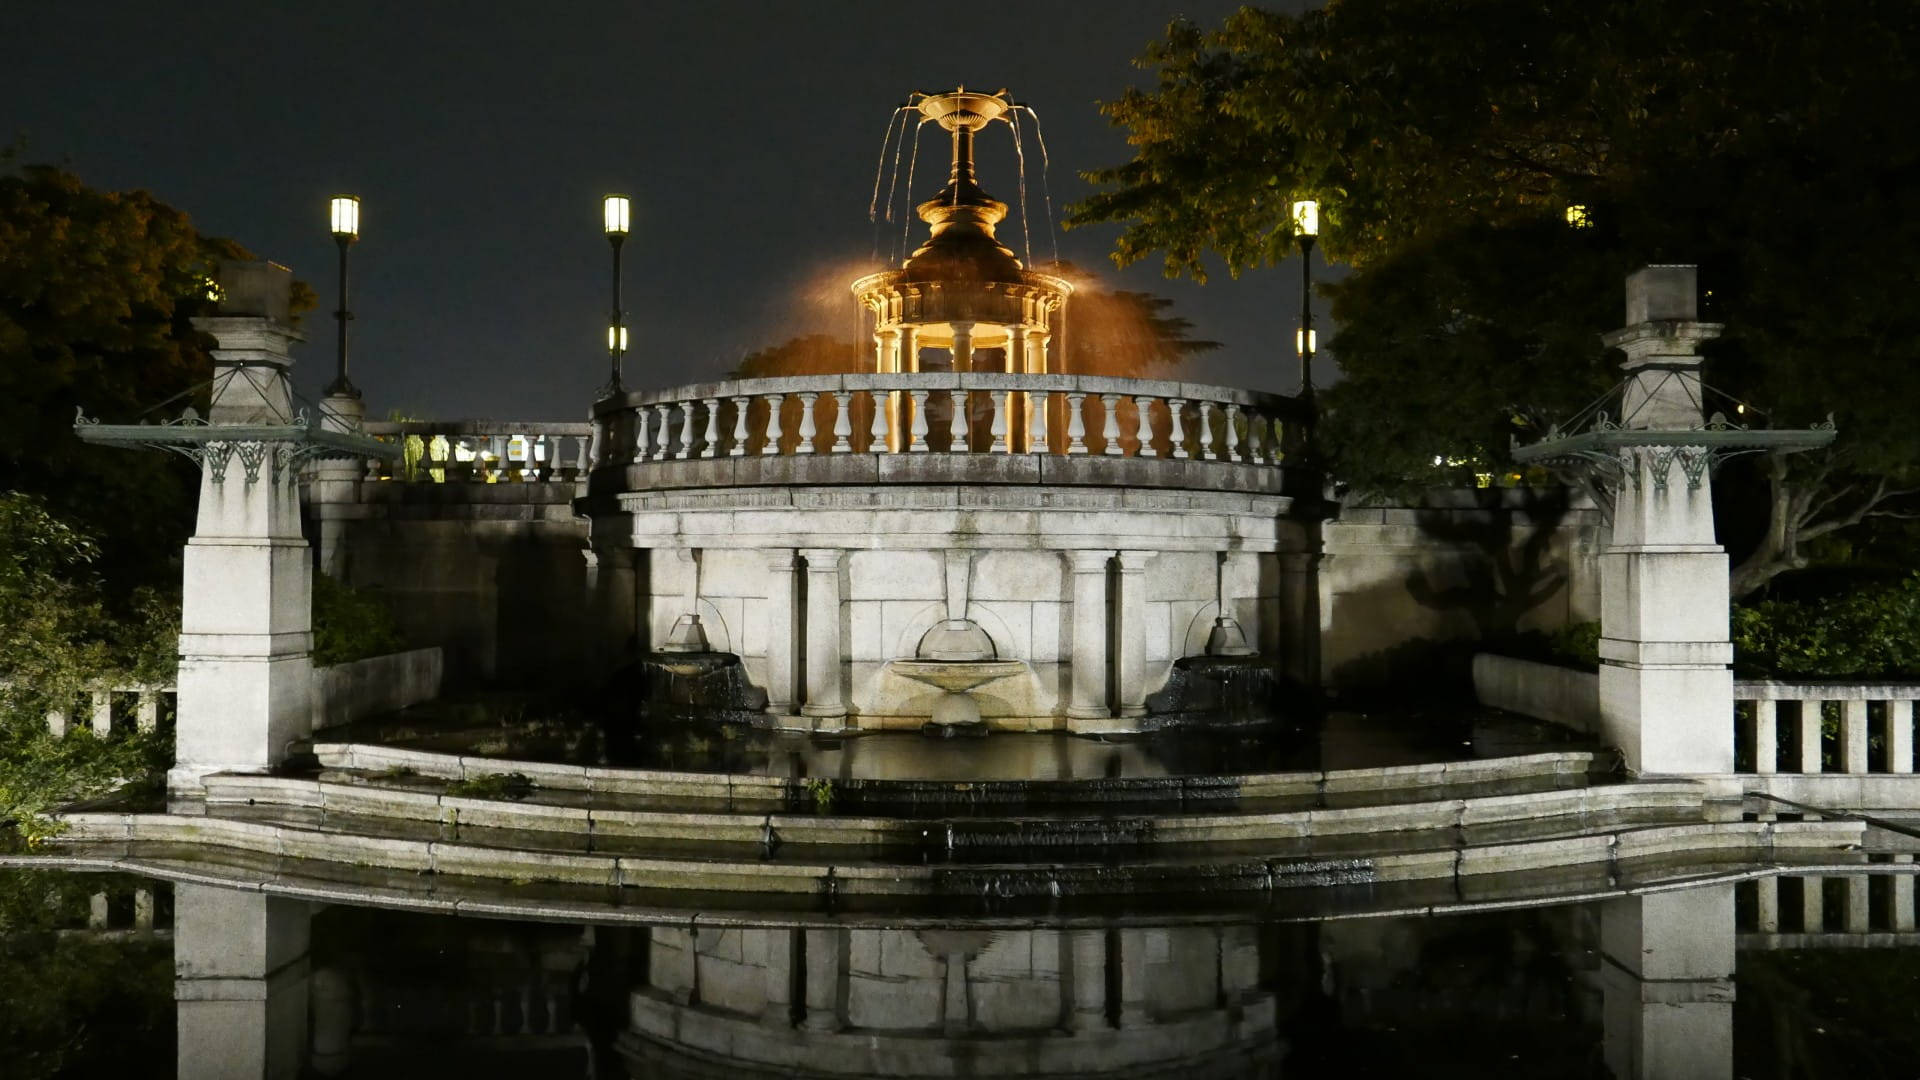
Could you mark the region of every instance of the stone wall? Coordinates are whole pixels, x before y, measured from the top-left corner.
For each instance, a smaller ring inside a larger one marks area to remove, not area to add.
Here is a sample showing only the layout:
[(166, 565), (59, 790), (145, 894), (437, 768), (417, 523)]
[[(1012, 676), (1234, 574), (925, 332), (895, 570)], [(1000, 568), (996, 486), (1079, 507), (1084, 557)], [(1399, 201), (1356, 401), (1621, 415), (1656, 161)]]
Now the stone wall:
[(1482, 653), (1473, 658), (1473, 680), (1476, 699), (1482, 704), (1555, 723), (1587, 733), (1597, 733), (1600, 729), (1598, 673), (1501, 655)]
[(313, 669), (313, 729), (352, 722), (362, 718), (395, 711), (439, 697), (445, 671), (443, 650), (436, 646), (382, 655)]
[(1416, 653), (1425, 642), (1496, 637), (1518, 631), (1550, 628), (1599, 618), (1599, 557), (1608, 535), (1597, 510), (1583, 498), (1569, 503), (1560, 492), (1494, 488), (1433, 491), (1412, 504), (1392, 505), (1351, 501), (1323, 526), (1324, 552), (1319, 579), (1321, 672), (1328, 685), (1345, 688), (1365, 685), (1418, 665)]
[(336, 500), (308, 502), (310, 533), (325, 521), (329, 538), (318, 553), (322, 569), (356, 588), (375, 591), (387, 599), (408, 641), (443, 649), (448, 690), (487, 685), (538, 688), (579, 688), (583, 668), (593, 669), (587, 606), (586, 523), (572, 514), (573, 482), (453, 483), (439, 484), (361, 481)]

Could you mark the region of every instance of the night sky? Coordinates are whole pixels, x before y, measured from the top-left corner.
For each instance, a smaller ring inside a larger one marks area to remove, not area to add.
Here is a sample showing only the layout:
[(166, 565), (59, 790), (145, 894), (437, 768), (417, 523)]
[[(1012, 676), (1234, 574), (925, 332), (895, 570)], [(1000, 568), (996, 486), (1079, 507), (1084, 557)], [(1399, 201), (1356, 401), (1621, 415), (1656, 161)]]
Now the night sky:
[[(600, 196), (614, 190), (633, 196), (633, 233), (626, 246), (630, 386), (660, 386), (720, 375), (748, 352), (808, 331), (854, 335), (857, 313), (846, 286), (875, 250), (867, 211), (888, 114), (912, 90), (1007, 87), (1045, 121), (1055, 218), (1088, 189), (1076, 172), (1126, 160), (1125, 140), (1095, 109), (1145, 75), (1129, 62), (1178, 13), (1212, 26), (1237, 5), (1226, 0), (1123, 0), (903, 5), (847, 2), (642, 4), (264, 3), (117, 4), (20, 0), (0, 8), (0, 140), (25, 136), (24, 160), (63, 163), (96, 187), (149, 189), (210, 231), (290, 266), (320, 292), (296, 370), (302, 391), (316, 397), (332, 366), (335, 249), (326, 227), (326, 198), (347, 191), (363, 198), (362, 240), (354, 250), (354, 373), (373, 417), (580, 418), (604, 375), (609, 251), (600, 230)], [(1116, 228), (1060, 234), (1059, 253), (1122, 287), (1162, 292), (1222, 349), (1189, 363), (1187, 378), (1291, 391), (1299, 264), (1199, 286), (1164, 279), (1156, 262), (1115, 271), (1107, 257)], [(998, 125), (979, 152), (982, 183), (1016, 208), (999, 235), (1024, 258), (1011, 137)], [(913, 198), (923, 201), (945, 181), (945, 135), (926, 127)], [(1050, 258), (1036, 147), (1027, 147), (1033, 254)]]

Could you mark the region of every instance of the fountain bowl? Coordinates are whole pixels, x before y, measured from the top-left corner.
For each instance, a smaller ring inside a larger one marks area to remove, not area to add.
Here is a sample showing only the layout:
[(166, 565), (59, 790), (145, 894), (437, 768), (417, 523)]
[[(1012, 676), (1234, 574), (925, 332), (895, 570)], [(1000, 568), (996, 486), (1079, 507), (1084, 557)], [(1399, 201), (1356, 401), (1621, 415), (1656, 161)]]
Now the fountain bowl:
[(901, 659), (888, 662), (889, 669), (902, 676), (953, 693), (964, 693), (1000, 679), (1023, 673), (1027, 668), (1026, 662), (1014, 660), (982, 660), (952, 661), (913, 659)]

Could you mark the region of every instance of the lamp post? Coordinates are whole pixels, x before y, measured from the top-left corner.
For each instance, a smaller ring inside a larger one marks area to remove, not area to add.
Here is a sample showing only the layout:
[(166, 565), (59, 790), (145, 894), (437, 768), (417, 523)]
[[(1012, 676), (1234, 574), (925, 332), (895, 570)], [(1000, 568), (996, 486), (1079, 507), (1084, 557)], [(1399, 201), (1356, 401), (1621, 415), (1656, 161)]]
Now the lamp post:
[(1315, 406), (1315, 387), (1313, 379), (1313, 362), (1316, 344), (1311, 305), (1311, 253), (1318, 234), (1318, 203), (1313, 200), (1297, 200), (1292, 205), (1292, 217), (1302, 258), (1300, 326), (1295, 338), (1301, 366), (1301, 399), (1306, 405), (1311, 424)]
[(603, 198), (603, 227), (612, 251), (612, 305), (607, 337), (611, 378), (603, 389), (603, 395), (611, 395), (623, 389), (621, 368), (622, 354), (627, 350), (628, 338), (622, 305), (621, 272), (621, 247), (630, 229), (630, 202), (625, 195), (611, 194)]
[(349, 308), (349, 248), (359, 239), (360, 203), (358, 196), (340, 195), (330, 200), (330, 228), (338, 248), (338, 280), (339, 306), (334, 314), (338, 323), (337, 360), (336, 376), (325, 388), (325, 395), (358, 399), (361, 394), (348, 378), (349, 321), (353, 318)]

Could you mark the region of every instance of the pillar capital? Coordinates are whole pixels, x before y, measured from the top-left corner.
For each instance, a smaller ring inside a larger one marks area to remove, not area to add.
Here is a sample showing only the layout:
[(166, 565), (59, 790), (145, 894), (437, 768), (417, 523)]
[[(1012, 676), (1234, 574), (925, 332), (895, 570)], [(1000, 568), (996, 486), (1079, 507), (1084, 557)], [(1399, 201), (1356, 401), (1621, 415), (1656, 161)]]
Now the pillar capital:
[(1115, 556), (1116, 552), (1112, 550), (1097, 550), (1081, 549), (1064, 552), (1072, 572), (1078, 574), (1105, 573), (1109, 560)]
[(809, 573), (837, 571), (841, 565), (846, 553), (845, 549), (831, 548), (800, 548), (797, 553), (805, 560)]
[(769, 550), (764, 553), (765, 564), (769, 570), (778, 573), (791, 573), (801, 568), (800, 560), (796, 549), (781, 548)]
[(1139, 573), (1144, 572), (1148, 565), (1160, 552), (1155, 551), (1139, 550), (1119, 550), (1116, 555), (1121, 573)]

